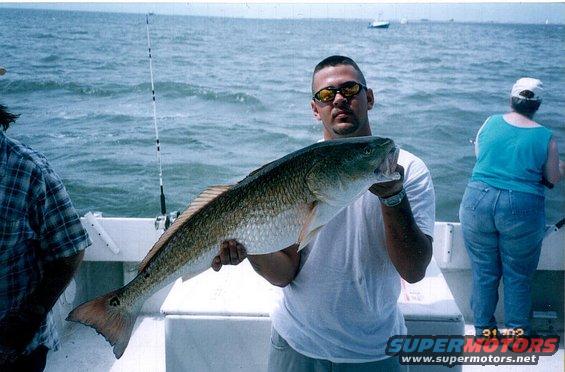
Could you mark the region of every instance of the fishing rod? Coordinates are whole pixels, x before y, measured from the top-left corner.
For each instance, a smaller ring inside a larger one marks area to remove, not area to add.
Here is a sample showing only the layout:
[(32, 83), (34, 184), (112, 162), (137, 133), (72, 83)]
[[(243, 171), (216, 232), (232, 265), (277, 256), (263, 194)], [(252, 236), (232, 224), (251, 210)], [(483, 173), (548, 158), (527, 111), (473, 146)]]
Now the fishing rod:
[(557, 232), (565, 225), (565, 218), (563, 218), (553, 225), (547, 227), (545, 232), (544, 239), (551, 235), (552, 235)]
[(151, 46), (149, 30), (149, 14), (146, 14), (146, 22), (147, 40), (149, 60), (150, 76), (152, 96), (153, 120), (155, 132), (157, 157), (159, 168), (160, 201), (161, 215), (156, 218), (155, 225), (156, 228), (162, 228), (166, 229), (170, 226), (172, 218), (167, 214), (165, 197), (164, 192), (163, 177), (161, 156), (159, 134), (156, 116), (156, 103), (154, 83)]

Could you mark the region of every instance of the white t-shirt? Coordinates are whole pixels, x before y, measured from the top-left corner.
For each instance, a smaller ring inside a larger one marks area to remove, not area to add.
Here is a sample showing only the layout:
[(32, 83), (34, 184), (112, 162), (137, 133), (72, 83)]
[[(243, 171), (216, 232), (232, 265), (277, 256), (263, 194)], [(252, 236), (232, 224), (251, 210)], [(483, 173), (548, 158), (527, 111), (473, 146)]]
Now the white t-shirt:
[[(283, 289), (284, 296), (271, 316), (274, 328), (295, 350), (307, 356), (339, 363), (367, 362), (379, 360), (389, 357), (384, 353), (389, 336), (406, 334), (404, 319), (397, 305), (401, 285), (400, 276), (391, 262), (385, 247), (385, 236), (380, 203), (376, 196), (368, 191), (333, 218), (301, 252), (300, 271), (294, 280)], [(423, 162), (411, 153), (400, 150), (398, 162), (405, 170), (404, 186), (417, 224), (423, 233), (433, 237), (435, 214), (435, 195), (429, 171)]]

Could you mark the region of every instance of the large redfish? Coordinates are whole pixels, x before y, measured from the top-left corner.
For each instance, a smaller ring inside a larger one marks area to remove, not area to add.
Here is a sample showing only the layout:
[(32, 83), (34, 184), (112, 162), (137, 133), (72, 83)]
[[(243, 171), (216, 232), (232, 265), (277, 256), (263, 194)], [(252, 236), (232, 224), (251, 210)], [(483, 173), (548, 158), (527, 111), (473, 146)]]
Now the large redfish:
[(298, 243), (302, 249), (317, 232), (341, 210), (355, 200), (373, 184), (397, 179), (401, 176), (395, 172), (398, 150), (392, 140), (378, 137), (357, 137), (320, 142), (287, 155), (256, 170), (234, 186), (218, 186), (207, 189), (191, 203), (187, 209), (159, 239), (141, 263), (138, 275), (129, 283), (123, 287), (79, 306), (70, 313), (67, 320), (79, 322), (93, 327), (112, 345), (115, 356), (120, 358), (128, 343), (138, 314), (145, 300), (154, 293), (179, 277), (192, 277), (208, 269), (223, 240), (236, 239), (244, 245), (248, 254), (264, 254), (278, 251)]

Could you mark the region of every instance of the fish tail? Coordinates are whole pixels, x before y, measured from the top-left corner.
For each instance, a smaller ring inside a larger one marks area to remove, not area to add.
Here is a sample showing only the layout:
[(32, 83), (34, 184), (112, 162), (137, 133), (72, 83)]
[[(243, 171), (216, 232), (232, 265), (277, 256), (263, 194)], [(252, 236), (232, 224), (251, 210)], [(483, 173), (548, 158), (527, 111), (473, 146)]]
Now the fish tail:
[(124, 303), (121, 295), (124, 291), (125, 287), (123, 287), (80, 305), (70, 312), (66, 320), (71, 321), (78, 322), (93, 328), (107, 340), (113, 347), (114, 356), (119, 359), (123, 354), (131, 336), (136, 319), (140, 311), (142, 305), (139, 301), (132, 306)]

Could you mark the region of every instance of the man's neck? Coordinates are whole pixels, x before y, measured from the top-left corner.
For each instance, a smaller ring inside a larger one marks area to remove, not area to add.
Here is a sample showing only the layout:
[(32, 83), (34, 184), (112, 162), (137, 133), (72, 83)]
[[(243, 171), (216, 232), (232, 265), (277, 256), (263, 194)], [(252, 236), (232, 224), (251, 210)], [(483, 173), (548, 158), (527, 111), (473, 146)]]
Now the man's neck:
[(326, 140), (345, 138), (359, 137), (366, 136), (372, 136), (372, 134), (369, 124), (356, 132), (346, 135), (339, 135), (328, 131), (324, 129), (323, 134), (323, 139)]

